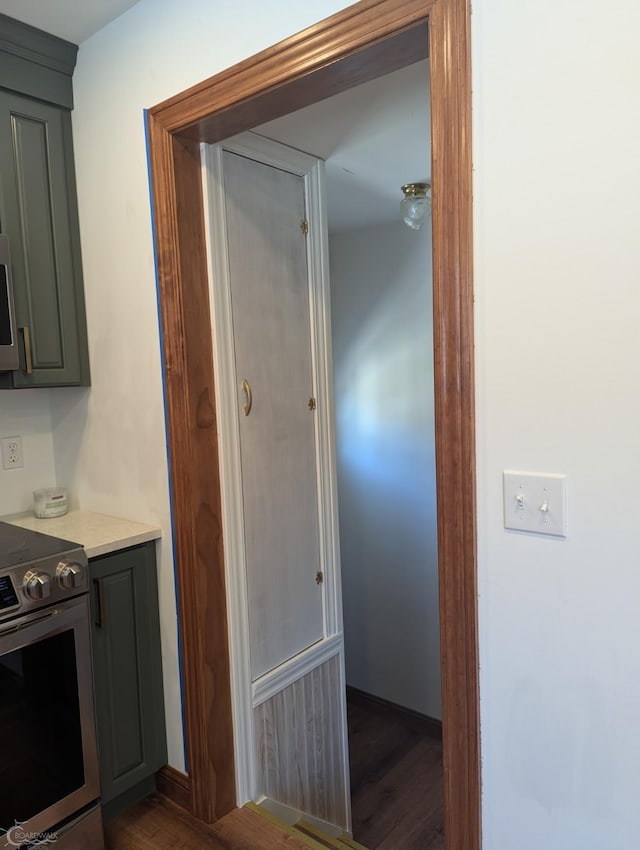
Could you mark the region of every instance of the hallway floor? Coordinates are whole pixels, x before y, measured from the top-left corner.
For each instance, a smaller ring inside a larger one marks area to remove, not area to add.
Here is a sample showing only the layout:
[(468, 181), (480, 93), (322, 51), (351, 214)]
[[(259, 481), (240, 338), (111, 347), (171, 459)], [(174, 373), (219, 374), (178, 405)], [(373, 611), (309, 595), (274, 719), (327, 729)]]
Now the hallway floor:
[(387, 704), (381, 703), (349, 689), (347, 697), (352, 801), (353, 835), (356, 840), (371, 850), (444, 850), (442, 745), (432, 722)]

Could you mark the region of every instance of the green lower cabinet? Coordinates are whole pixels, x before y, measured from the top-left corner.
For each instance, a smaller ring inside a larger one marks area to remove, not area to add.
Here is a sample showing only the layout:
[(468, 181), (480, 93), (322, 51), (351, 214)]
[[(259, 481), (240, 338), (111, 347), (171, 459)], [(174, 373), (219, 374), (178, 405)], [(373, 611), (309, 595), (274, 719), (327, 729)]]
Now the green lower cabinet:
[(154, 541), (90, 560), (92, 633), (96, 711), (102, 797), (105, 820), (155, 788), (155, 773), (167, 762), (155, 548)]

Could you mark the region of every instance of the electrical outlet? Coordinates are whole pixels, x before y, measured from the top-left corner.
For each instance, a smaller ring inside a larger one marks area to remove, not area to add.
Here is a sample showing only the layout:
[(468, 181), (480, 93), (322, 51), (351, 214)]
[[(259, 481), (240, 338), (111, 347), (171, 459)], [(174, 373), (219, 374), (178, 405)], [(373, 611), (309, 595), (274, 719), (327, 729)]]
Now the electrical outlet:
[(23, 468), (24, 464), (23, 459), (23, 455), (22, 440), (20, 436), (6, 437), (1, 440), (2, 457), (3, 469), (7, 470), (12, 469)]

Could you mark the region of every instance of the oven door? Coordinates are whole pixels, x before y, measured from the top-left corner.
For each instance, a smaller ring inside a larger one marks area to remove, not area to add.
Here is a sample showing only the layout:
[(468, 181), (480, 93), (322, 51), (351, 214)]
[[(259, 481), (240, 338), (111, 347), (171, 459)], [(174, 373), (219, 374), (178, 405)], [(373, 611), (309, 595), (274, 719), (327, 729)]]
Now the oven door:
[(99, 797), (98, 763), (95, 730), (88, 608), (88, 597), (83, 596), (0, 625), (0, 848), (15, 847), (13, 834), (17, 823), (23, 836), (48, 832)]

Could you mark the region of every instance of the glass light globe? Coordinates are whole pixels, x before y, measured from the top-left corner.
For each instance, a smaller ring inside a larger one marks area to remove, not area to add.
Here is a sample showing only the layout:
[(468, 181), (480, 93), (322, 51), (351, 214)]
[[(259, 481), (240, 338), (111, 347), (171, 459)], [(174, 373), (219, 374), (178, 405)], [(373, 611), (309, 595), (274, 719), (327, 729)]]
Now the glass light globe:
[(428, 183), (411, 183), (401, 187), (405, 196), (400, 203), (400, 208), (402, 221), (411, 229), (415, 230), (419, 230), (423, 225), (430, 206), (429, 199), (427, 196), (430, 186)]

